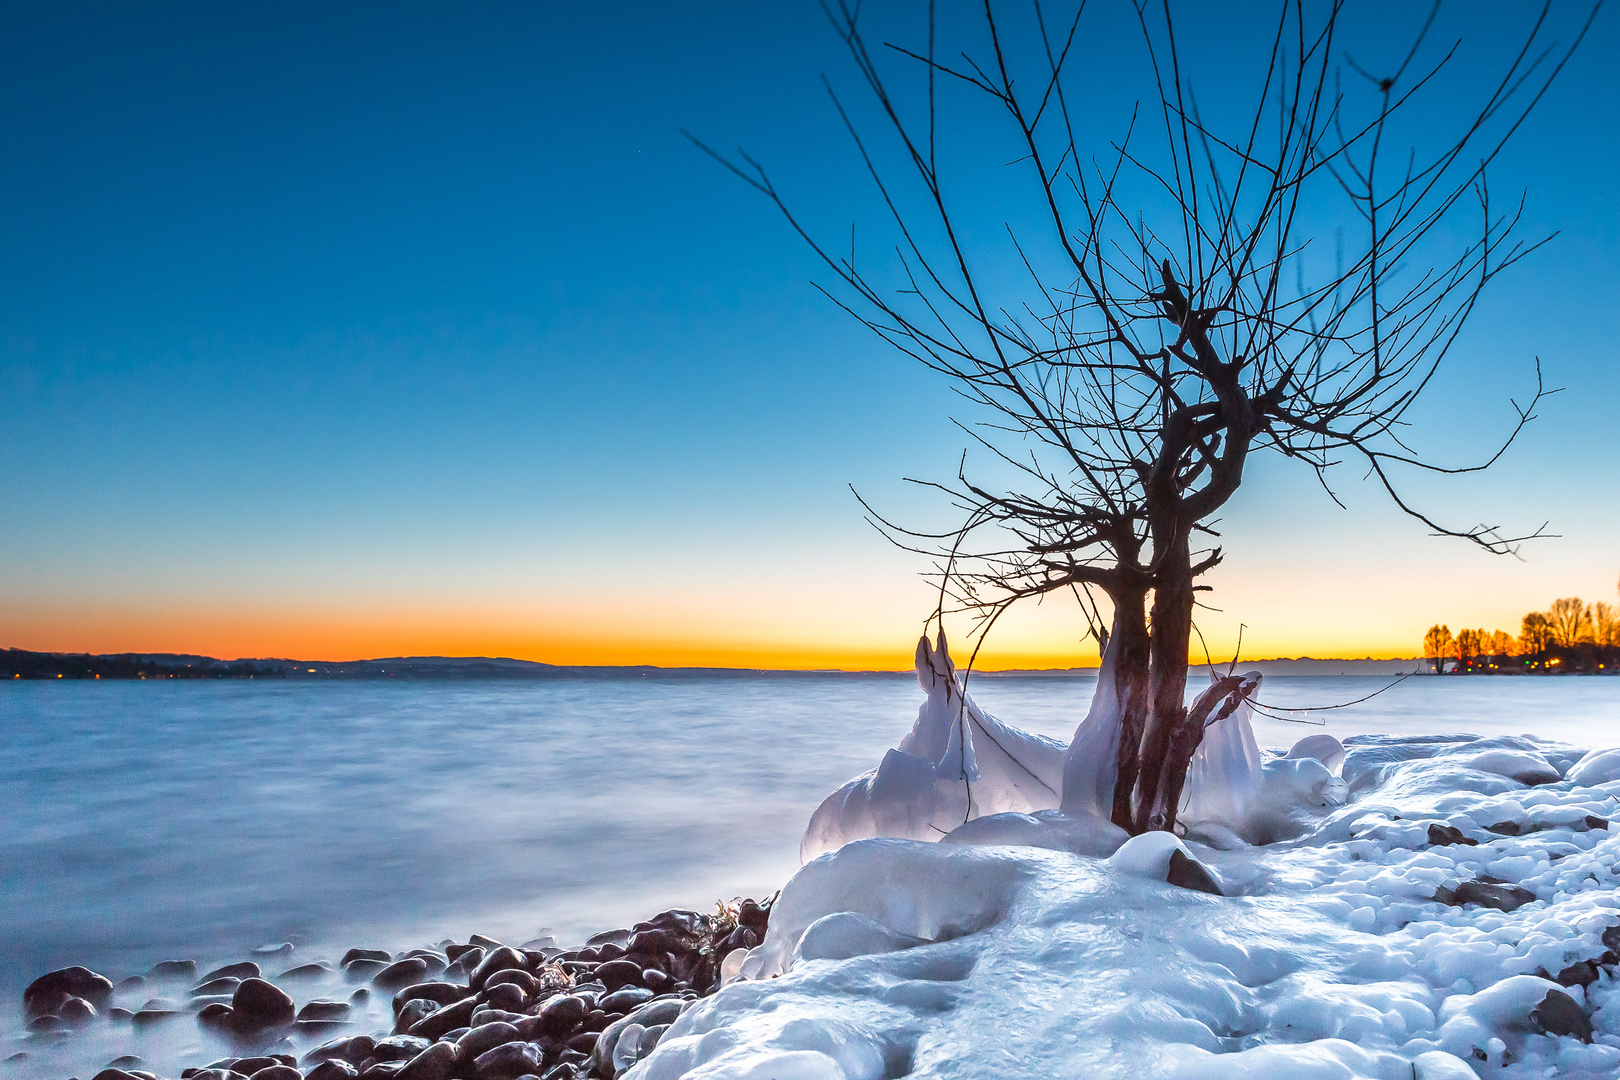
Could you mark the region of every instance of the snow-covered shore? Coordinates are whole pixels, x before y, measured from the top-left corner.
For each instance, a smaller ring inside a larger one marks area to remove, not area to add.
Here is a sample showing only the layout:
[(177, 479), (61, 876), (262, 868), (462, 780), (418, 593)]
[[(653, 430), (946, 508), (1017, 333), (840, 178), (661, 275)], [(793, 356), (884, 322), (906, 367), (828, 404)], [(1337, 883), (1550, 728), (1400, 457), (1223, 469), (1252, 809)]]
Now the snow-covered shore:
[(628, 1080), (845, 1080), (917, 1075), (944, 1077), (1358, 1077), (1433, 1080), (1450, 1077), (1613, 1076), (1620, 1072), (1620, 993), (1615, 982), (1619, 832), (1609, 830), (1620, 793), (1620, 755), (1605, 757), (1527, 738), (1350, 738), (1342, 774), (1351, 799), (1297, 839), (1228, 851), (1188, 841), (1185, 848), (1218, 873), (1225, 897), (1166, 884), (1163, 859), (1102, 858), (1032, 847), (983, 847), (889, 839), (862, 839), (809, 864), (783, 889), (750, 981), (738, 981), (687, 1010), (628, 1074)]

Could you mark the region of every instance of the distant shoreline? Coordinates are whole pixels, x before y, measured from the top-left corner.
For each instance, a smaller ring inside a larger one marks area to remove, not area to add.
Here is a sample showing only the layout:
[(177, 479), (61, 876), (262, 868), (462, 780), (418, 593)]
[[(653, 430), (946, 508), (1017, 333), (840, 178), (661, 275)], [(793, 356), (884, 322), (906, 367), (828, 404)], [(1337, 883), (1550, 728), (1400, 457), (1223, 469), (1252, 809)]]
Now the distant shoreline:
[[(55, 653), (10, 649), (0, 652), (0, 680), (67, 679), (193, 679), (252, 678), (349, 680), (422, 679), (675, 678), (822, 677), (911, 678), (910, 670), (780, 669), (712, 667), (662, 667), (650, 665), (555, 665), (509, 658), (471, 657), (398, 657), (345, 661), (298, 660), (286, 658), (243, 658), (228, 660), (189, 654), (149, 653), (95, 654)], [(1427, 663), (1421, 659), (1321, 659), (1306, 657), (1239, 661), (1238, 668), (1273, 675), (1392, 675), (1423, 671)], [(1094, 678), (1097, 666), (973, 671), (973, 678), (1063, 677)], [(1200, 663), (1188, 671), (1198, 677), (1210, 669)]]

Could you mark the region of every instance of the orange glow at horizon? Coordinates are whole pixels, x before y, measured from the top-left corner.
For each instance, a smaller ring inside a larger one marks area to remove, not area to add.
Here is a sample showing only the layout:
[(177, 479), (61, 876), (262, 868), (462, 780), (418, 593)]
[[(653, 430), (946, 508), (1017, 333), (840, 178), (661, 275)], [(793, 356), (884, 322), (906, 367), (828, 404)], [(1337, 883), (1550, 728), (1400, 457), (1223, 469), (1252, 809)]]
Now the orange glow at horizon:
[[(909, 671), (919, 626), (882, 618), (864, 623), (867, 633), (831, 633), (826, 626), (739, 625), (716, 611), (700, 622), (664, 617), (625, 618), (623, 612), (521, 614), (508, 610), (488, 611), (375, 608), (371, 610), (214, 608), (211, 604), (161, 608), (45, 604), (12, 606), (0, 616), (0, 646), (51, 652), (199, 654), (223, 659), (262, 658), (339, 661), (398, 656), (499, 656), (559, 665), (757, 668)], [(1075, 639), (1071, 628), (1039, 615), (1002, 626), (975, 662), (980, 670), (1089, 667), (1099, 663), (1094, 643)], [(1377, 640), (1376, 633), (1339, 641), (1276, 639), (1249, 631), (1240, 654), (1251, 659), (1290, 657), (1398, 659), (1416, 656), (1416, 648)], [(966, 623), (950, 626), (953, 654), (965, 666), (972, 648)], [(1235, 638), (1210, 630), (1211, 656), (1221, 663), (1231, 658)], [(1205, 659), (1195, 637), (1192, 661)]]

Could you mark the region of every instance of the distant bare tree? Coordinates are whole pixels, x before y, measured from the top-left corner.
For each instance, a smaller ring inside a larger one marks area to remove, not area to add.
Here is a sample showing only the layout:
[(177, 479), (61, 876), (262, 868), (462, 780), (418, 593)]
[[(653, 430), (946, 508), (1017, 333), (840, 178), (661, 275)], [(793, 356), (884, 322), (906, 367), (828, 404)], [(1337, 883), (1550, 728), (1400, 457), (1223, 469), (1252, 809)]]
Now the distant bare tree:
[(1590, 606), (1588, 616), (1594, 640), (1598, 645), (1620, 645), (1620, 609), (1606, 602), (1599, 601)]
[(1456, 642), (1448, 626), (1438, 623), (1426, 632), (1423, 643), (1424, 657), (1434, 663), (1434, 674), (1444, 674), (1444, 661), (1456, 655)]
[(1499, 629), (1492, 632), (1489, 651), (1492, 656), (1499, 657), (1510, 657), (1517, 654), (1517, 644), (1514, 636)]
[[(1438, 101), (1456, 48), (1431, 47), (1432, 11), (1388, 63), (1368, 72), (1339, 52), (1346, 5), (1279, 2), (1251, 79), (1252, 108), (1232, 124), (1207, 122), (1189, 85), (1192, 60), (1210, 60), (1223, 84), (1237, 79), (1226, 61), (1184, 46), (1171, 5), (1136, 4), (1136, 41), (1115, 41), (1081, 25), (1082, 2), (1058, 18), (1042, 4), (1014, 16), (987, 2), (961, 48), (939, 41), (931, 4), (919, 45), (870, 49), (850, 0), (829, 0), (829, 9), (889, 137), (881, 149), (834, 97), (896, 228), (895, 259), (881, 270), (813, 234), (763, 168), (744, 152), (731, 160), (697, 143), (777, 205), (842, 285), (835, 299), (886, 341), (939, 374), (990, 419), (968, 432), (1007, 480), (984, 481), (961, 466), (954, 480), (935, 484), (960, 514), (954, 527), (935, 533), (872, 517), (897, 543), (938, 558), (940, 610), (973, 612), (985, 634), (1012, 603), (1061, 592), (1078, 598), (1103, 649), (1103, 672), (1090, 712), (1070, 748), (1063, 808), (1097, 810), (1132, 832), (1174, 828), (1182, 782), (1209, 712), (1184, 707), (1197, 578), (1223, 559), (1210, 521), (1241, 486), (1251, 450), (1270, 450), (1305, 465), (1328, 491), (1332, 465), (1349, 458), (1427, 529), (1503, 554), (1527, 536), (1442, 523), (1407, 497), (1397, 471), (1461, 474), (1490, 466), (1530, 419), (1544, 392), (1539, 373), (1499, 446), (1474, 465), (1445, 466), (1410, 450), (1401, 433), (1488, 283), (1537, 245), (1516, 239), (1519, 205), (1494, 202), (1485, 174), (1575, 47), (1548, 48), (1548, 7), (1471, 108), (1420, 125), (1427, 147), (1401, 145), (1400, 127), (1424, 100)], [(993, 145), (958, 119), (988, 105), (1018, 159), (993, 189), (996, 202), (1024, 224), (1008, 227), (1000, 265), (988, 240), (967, 241), (950, 174), (963, 145)], [(1091, 54), (1139, 55), (1153, 95), (1112, 138), (1090, 134), (1104, 108), (1080, 83)], [(1006, 265), (1023, 269), (1021, 296), (996, 300), (1008, 290)], [(1106, 630), (1092, 591), (1112, 603)], [(905, 69), (892, 90), (889, 61)]]
[(1464, 629), (1457, 632), (1455, 646), (1460, 665), (1465, 671), (1475, 658), (1481, 654), (1481, 631), (1470, 629)]

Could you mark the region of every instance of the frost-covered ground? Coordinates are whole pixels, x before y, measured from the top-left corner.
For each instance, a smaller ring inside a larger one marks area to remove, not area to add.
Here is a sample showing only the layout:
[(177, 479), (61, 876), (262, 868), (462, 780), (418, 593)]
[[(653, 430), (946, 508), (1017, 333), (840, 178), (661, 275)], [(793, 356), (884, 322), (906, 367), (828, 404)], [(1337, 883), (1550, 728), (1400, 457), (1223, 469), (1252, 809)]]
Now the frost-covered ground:
[(1620, 992), (1614, 980), (1620, 904), (1615, 891), (1620, 825), (1610, 830), (1620, 794), (1620, 752), (1605, 756), (1524, 738), (1367, 736), (1348, 740), (1342, 776), (1349, 802), (1326, 810), (1301, 837), (1223, 851), (1189, 840), (1184, 848), (1218, 874), (1225, 897), (1173, 886), (1164, 881), (1170, 840), (1136, 839), (1109, 859), (1031, 847), (966, 846), (893, 839), (860, 839), (807, 864), (786, 887), (772, 915), (769, 935), (747, 964), (757, 978), (734, 983), (688, 1010), (656, 1040), (633, 1027), (618, 1033), (617, 1061), (634, 1064), (626, 1079), (831, 1080), (895, 1077), (1099, 1077), (1412, 1078), (1620, 1076)]

